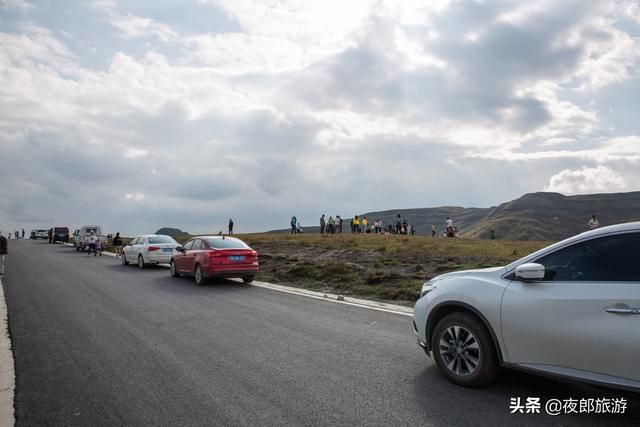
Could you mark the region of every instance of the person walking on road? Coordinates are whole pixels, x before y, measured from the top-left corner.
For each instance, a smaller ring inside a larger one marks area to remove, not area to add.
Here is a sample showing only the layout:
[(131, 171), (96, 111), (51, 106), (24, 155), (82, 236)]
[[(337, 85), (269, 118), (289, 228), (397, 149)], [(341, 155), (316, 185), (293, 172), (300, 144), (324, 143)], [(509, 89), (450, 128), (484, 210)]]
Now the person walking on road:
[(122, 255), (122, 239), (119, 232), (117, 232), (113, 239), (113, 243), (112, 244), (116, 254), (116, 257), (121, 257)]
[(594, 214), (590, 220), (587, 223), (588, 228), (591, 230), (598, 228), (600, 224), (598, 220), (596, 215)]
[(233, 235), (233, 229), (234, 223), (232, 219), (230, 217), (228, 225), (228, 233), (229, 235)]
[(97, 240), (96, 236), (94, 232), (91, 232), (89, 239), (88, 249), (87, 256), (90, 256), (91, 252), (93, 252), (95, 257), (97, 254), (96, 248)]
[(326, 223), (325, 220), (325, 214), (322, 214), (320, 218), (320, 234), (324, 234), (325, 230)]
[(0, 231), (0, 277), (4, 275), (4, 268), (5, 256), (7, 255), (8, 251), (8, 240), (2, 235), (2, 231)]
[(297, 232), (297, 219), (295, 215), (293, 216), (292, 217), (290, 222), (291, 228), (291, 234), (296, 234)]
[[(102, 242), (98, 237), (96, 240), (96, 252), (99, 252), (99, 255), (102, 256), (102, 250), (103, 250), (102, 246)], [(95, 254), (94, 255), (95, 257)]]
[(23, 240), (25, 236), (25, 231), (23, 227), (21, 230), (21, 236)]

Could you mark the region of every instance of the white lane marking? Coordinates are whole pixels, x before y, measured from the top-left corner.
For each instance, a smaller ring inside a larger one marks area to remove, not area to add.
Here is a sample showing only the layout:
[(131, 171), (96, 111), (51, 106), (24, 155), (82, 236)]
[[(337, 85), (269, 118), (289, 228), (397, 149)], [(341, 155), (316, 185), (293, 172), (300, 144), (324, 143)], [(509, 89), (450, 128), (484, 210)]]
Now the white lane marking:
[(2, 279), (0, 279), (0, 426), (5, 427), (13, 427), (15, 422), (13, 400), (14, 402), (15, 378), (14, 361), (8, 327), (8, 319), (7, 308), (3, 292)]
[[(320, 300), (342, 304), (361, 308), (384, 312), (410, 317), (414, 316), (412, 308), (397, 305), (382, 303), (366, 300), (346, 297), (342, 300), (338, 300), (338, 295), (322, 293), (291, 287), (263, 282), (254, 282), (250, 285), (259, 287)], [(106, 255), (115, 257), (115, 253), (103, 252)], [(168, 268), (169, 264), (156, 264)], [(66, 245), (73, 246), (71, 244)]]
[(385, 312), (410, 317), (412, 317), (412, 309), (406, 307), (383, 303), (377, 303), (373, 301), (358, 299), (354, 299), (346, 297), (342, 300), (338, 300), (338, 295), (322, 293), (295, 288), (272, 284), (264, 282), (254, 282), (250, 285), (254, 286), (306, 297), (319, 300), (341, 304), (377, 311)]

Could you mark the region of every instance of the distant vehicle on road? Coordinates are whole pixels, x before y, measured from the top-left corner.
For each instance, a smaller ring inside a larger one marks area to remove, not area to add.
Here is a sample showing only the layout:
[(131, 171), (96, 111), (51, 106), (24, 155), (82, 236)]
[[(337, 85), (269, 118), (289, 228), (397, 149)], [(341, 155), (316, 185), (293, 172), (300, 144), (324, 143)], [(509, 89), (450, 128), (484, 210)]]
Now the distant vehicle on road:
[(37, 239), (43, 239), (48, 240), (48, 230), (44, 229), (39, 229), (32, 231), (32, 238)]
[(172, 256), (176, 253), (176, 249), (181, 245), (171, 237), (166, 235), (139, 235), (133, 239), (123, 248), (121, 261), (123, 265), (127, 265), (131, 262), (136, 262), (139, 268), (143, 268), (148, 264), (170, 263)]
[(68, 227), (53, 227), (52, 232), (52, 239), (51, 243), (61, 242), (65, 243), (69, 242), (70, 232)]
[(640, 249), (640, 221), (588, 231), (550, 246), (503, 267), (455, 272), (438, 276), (423, 285), (421, 296), (414, 307), (414, 327), (419, 345), (431, 356), (444, 376), (453, 383), (471, 387), (484, 385), (493, 380), (501, 366), (632, 390), (640, 391), (640, 368), (636, 356), (640, 348), (640, 265), (637, 260)]
[(103, 236), (101, 226), (97, 225), (83, 225), (80, 229), (76, 230), (73, 235), (74, 239), (74, 244), (76, 251), (84, 251), (88, 249), (89, 245), (89, 239), (92, 233), (96, 234), (97, 239), (101, 241), (103, 245), (106, 244), (106, 236)]
[(197, 285), (202, 285), (209, 278), (217, 277), (242, 278), (245, 283), (253, 282), (255, 275), (259, 272), (258, 253), (240, 239), (224, 236), (197, 236), (186, 242), (173, 256), (170, 263), (170, 270), (173, 278), (183, 274), (194, 276)]

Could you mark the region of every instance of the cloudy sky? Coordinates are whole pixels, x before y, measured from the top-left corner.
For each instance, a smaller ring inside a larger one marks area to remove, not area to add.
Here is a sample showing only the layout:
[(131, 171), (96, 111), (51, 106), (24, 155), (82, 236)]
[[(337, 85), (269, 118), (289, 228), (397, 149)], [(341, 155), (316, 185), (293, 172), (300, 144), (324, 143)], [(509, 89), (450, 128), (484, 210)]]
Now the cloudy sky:
[(109, 232), (152, 232), (161, 226), (175, 226), (193, 233), (222, 230), (231, 216), (238, 232), (287, 227), (292, 214), (313, 226), (321, 213), (349, 216), (371, 210), (448, 205), (487, 207), (536, 191), (555, 191), (567, 194), (640, 190), (640, 1), (564, 1), (225, 0), (0, 0), (0, 228), (7, 229), (102, 223)]

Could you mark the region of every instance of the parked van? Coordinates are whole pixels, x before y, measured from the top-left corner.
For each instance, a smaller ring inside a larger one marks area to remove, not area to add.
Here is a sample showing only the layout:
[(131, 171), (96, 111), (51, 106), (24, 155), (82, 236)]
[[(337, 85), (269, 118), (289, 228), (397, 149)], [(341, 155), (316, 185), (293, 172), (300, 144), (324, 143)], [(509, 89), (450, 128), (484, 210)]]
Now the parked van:
[(93, 232), (96, 236), (98, 240), (105, 244), (107, 239), (102, 233), (101, 226), (97, 225), (84, 225), (79, 229), (74, 232), (74, 236), (75, 246), (76, 251), (85, 251), (88, 247), (90, 237)]

